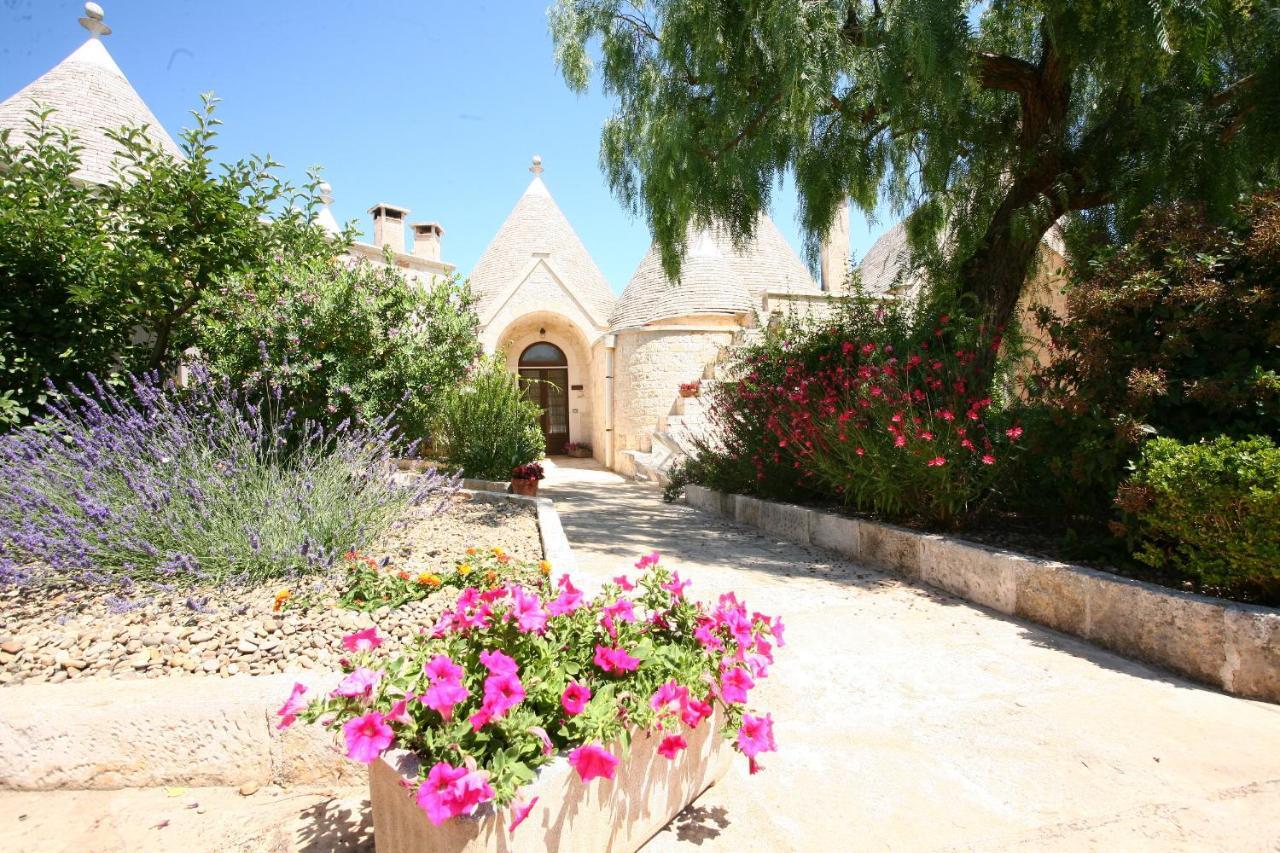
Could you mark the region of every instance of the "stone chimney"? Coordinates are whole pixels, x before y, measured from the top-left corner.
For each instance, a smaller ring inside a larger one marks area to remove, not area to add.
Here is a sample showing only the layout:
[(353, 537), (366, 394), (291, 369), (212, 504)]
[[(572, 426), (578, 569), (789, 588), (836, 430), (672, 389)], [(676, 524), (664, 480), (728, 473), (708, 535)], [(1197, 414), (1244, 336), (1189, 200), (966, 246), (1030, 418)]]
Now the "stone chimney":
[(415, 223), (411, 226), (414, 234), (413, 255), (416, 257), (437, 262), (441, 260), (441, 243), (443, 232), (442, 226), (436, 222), (428, 222), (424, 223)]
[(836, 215), (823, 240), (820, 251), (820, 285), (822, 290), (828, 292), (844, 292), (849, 275), (851, 258), (850, 245), (850, 221), (848, 200), (844, 199), (839, 206)]
[(405, 237), (404, 230), (405, 218), (410, 211), (408, 209), (380, 202), (369, 209), (373, 217), (374, 232), (373, 237), (373, 245), (380, 247), (388, 247), (397, 254), (405, 254)]

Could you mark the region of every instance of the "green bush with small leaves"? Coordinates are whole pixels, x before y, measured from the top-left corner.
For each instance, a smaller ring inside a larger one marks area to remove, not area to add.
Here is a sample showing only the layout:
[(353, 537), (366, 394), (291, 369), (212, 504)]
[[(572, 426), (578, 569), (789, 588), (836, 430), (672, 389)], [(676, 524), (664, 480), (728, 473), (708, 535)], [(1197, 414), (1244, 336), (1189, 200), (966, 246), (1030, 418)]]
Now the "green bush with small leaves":
[(1204, 443), (1186, 444), (1163, 437), (1147, 443), (1133, 475), (1121, 488), (1117, 502), (1126, 515), (1126, 528), (1138, 560), (1157, 569), (1186, 576), (1204, 591), (1242, 596), (1270, 603), (1280, 602), (1280, 450), (1270, 438), (1256, 437), (1240, 440), (1221, 437)]
[(536, 404), (527, 399), (519, 379), (508, 370), (501, 354), (481, 361), (467, 381), (448, 390), (441, 400), (440, 412), (434, 423), (432, 433), (438, 455), (449, 468), (462, 471), (469, 479), (508, 480), (513, 468), (541, 458), (545, 451), (545, 440), (540, 427), (541, 410)]

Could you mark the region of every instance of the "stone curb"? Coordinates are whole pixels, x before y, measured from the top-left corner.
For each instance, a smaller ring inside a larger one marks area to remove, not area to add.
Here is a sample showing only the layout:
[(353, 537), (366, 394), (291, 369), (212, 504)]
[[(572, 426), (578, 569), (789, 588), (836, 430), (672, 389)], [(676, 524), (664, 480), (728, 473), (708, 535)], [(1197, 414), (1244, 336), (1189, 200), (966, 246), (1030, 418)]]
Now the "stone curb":
[[(312, 693), (331, 690), (339, 675), (312, 671), (260, 676), (239, 675), (226, 678), (182, 676), (132, 681), (89, 679), (59, 684), (43, 683), (0, 688), (0, 790), (112, 789), (137, 787), (329, 784), (363, 785), (368, 771), (340, 754), (335, 733), (300, 723), (280, 732), (276, 712), (296, 681), (307, 685)], [(570, 571), (577, 565), (552, 501), (476, 491), (472, 497), (484, 501), (529, 501), (536, 504), (544, 556), (560, 571)]]
[(833, 551), (848, 559), (922, 583), (1007, 615), (1022, 618), (1086, 640), (1123, 655), (1158, 665), (1234, 695), (1280, 703), (1280, 611), (1177, 591), (1079, 566), (1037, 558), (948, 537), (799, 506), (722, 493), (691, 485), (686, 488), (686, 503), (700, 510), (717, 513), (785, 540)]

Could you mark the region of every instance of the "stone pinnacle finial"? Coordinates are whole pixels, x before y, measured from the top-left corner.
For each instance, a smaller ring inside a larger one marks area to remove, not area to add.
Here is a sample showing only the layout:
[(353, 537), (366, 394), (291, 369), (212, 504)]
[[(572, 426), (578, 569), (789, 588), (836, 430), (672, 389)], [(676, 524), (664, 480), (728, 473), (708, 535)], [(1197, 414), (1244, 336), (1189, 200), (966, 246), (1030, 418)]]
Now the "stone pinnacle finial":
[(536, 175), (540, 175), (543, 172), (542, 159), (539, 155), (534, 155), (532, 159), (532, 164), (529, 171)]
[(318, 187), (318, 198), (321, 203), (327, 206), (333, 203), (332, 186), (327, 182), (321, 182)]
[(110, 35), (112, 31), (110, 27), (104, 23), (104, 12), (101, 6), (94, 2), (86, 2), (84, 8), (85, 16), (79, 19), (79, 24), (91, 33), (92, 38), (99, 38), (103, 36)]

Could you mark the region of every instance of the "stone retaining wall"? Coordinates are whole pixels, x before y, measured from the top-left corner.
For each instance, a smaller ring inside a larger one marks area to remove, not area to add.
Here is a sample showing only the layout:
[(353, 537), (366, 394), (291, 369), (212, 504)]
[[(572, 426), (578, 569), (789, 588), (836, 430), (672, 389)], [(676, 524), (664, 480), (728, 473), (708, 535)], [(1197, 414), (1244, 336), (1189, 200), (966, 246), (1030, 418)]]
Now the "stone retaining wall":
[(987, 547), (946, 536), (925, 533), (810, 508), (721, 493), (690, 485), (686, 490), (687, 502), (696, 508), (724, 515), (784, 540), (827, 549), (841, 556), (945, 591), (963, 599), (1085, 639), (1124, 655), (1159, 665), (1232, 694), (1280, 703), (1280, 611), (1180, 592), (1091, 569)]
[[(170, 785), (186, 786), (363, 783), (366, 768), (347, 760), (338, 749), (336, 734), (300, 722), (283, 732), (276, 729), (278, 709), (296, 681), (306, 684), (313, 694), (331, 689), (338, 679), (337, 674), (312, 671), (265, 676), (175, 676), (133, 681), (91, 678), (56, 684), (33, 684), (0, 688), (0, 790), (108, 789)], [(544, 555), (560, 573), (574, 570), (574, 558), (551, 499), (475, 492), (473, 498), (484, 501), (530, 501), (536, 505)]]

